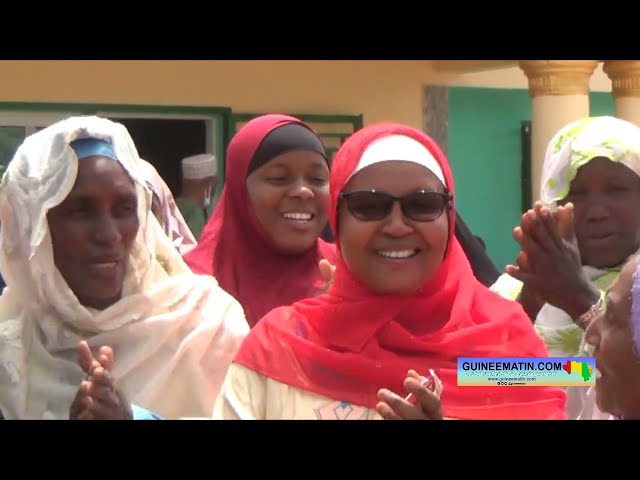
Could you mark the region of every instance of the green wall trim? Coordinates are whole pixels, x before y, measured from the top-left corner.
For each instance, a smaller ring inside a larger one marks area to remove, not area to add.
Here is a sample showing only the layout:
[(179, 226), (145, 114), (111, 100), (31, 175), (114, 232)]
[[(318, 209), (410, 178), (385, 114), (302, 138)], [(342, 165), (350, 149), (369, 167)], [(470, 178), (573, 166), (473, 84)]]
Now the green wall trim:
[(210, 116), (215, 115), (230, 115), (232, 111), (230, 107), (208, 106), (153, 105), (141, 104), (105, 104), (83, 103), (61, 103), (39, 102), (0, 102), (0, 110), (27, 111), (50, 112), (59, 112), (63, 113), (69, 111), (78, 112), (84, 114), (94, 114), (99, 111), (110, 111), (124, 113), (145, 113)]
[[(354, 126), (354, 131), (363, 127), (363, 115), (333, 115), (297, 113), (287, 113), (287, 115), (293, 116), (305, 122), (330, 123), (352, 123)], [(263, 115), (266, 113), (247, 113), (243, 112), (239, 113), (234, 112), (232, 115), (235, 121), (238, 122), (247, 121), (257, 116)]]

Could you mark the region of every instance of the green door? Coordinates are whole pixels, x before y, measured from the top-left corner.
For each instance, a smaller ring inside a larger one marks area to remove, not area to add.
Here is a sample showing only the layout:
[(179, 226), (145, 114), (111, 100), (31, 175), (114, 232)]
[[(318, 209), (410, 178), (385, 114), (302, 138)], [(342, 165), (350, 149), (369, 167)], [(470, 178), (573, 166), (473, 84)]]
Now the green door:
[[(531, 204), (531, 135), (533, 127), (531, 123), (531, 97), (527, 89), (507, 89), (452, 87), (448, 89), (448, 154), (455, 177), (459, 210), (473, 232), (484, 239), (489, 254), (499, 269), (514, 261), (519, 249), (512, 235), (513, 228), (519, 224), (521, 215)], [(615, 108), (612, 96), (607, 92), (591, 92), (590, 97), (590, 115), (614, 115)]]

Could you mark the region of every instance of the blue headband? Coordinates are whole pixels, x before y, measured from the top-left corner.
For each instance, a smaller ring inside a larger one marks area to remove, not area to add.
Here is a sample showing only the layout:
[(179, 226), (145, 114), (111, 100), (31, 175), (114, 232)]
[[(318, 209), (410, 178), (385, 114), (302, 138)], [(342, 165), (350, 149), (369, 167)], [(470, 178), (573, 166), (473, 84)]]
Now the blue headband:
[(117, 159), (110, 141), (94, 138), (82, 138), (74, 141), (70, 144), (79, 159), (81, 159), (93, 156), (102, 156), (110, 158), (117, 161)]

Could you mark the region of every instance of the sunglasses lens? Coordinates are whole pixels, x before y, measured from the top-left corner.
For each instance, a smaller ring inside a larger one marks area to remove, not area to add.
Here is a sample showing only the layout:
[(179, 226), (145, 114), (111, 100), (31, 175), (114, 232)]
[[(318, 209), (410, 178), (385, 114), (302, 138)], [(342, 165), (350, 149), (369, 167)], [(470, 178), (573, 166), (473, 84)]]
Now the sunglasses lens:
[(347, 207), (350, 213), (356, 218), (360, 220), (367, 221), (380, 220), (386, 217), (389, 213), (391, 209), (393, 201), (390, 197), (384, 194), (376, 192), (354, 192), (347, 197)]
[(434, 192), (416, 192), (406, 196), (403, 200), (403, 207), (405, 215), (410, 218), (417, 221), (432, 221), (441, 216), (448, 200), (444, 195)]
[[(368, 191), (352, 192), (346, 196), (347, 206), (350, 213), (356, 218), (363, 221), (378, 221), (387, 217), (393, 208), (394, 198), (387, 194), (380, 192)], [(428, 192), (420, 191), (409, 194), (402, 198), (402, 208), (405, 216), (415, 221), (424, 222), (433, 221), (441, 216), (449, 200), (445, 195), (436, 192), (426, 191)]]

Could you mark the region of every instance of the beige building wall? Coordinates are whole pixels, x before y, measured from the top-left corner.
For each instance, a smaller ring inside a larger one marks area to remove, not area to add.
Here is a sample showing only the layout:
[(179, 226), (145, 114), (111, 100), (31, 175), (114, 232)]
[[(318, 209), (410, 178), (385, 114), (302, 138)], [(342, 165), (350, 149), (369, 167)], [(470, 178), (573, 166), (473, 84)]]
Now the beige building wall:
[(417, 127), (422, 125), (422, 86), (428, 71), (426, 61), (0, 61), (0, 102), (33, 102), (161, 105), (230, 107), (236, 112), (274, 112), (328, 114), (363, 114), (366, 123), (384, 120), (400, 121)]
[[(275, 112), (329, 114), (363, 114), (365, 123), (387, 120), (403, 122), (418, 127), (423, 126), (423, 85), (440, 85), (527, 89), (527, 81), (523, 72), (516, 66), (469, 73), (456, 73), (457, 66), (480, 61), (292, 61), (265, 61), (0, 61), (0, 102), (31, 102), (200, 106), (230, 107), (236, 112)], [(596, 91), (611, 91), (611, 82), (599, 65), (591, 80), (591, 90)], [(438, 68), (443, 63), (450, 64), (446, 69)], [(488, 65), (501, 62), (487, 61)]]

